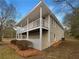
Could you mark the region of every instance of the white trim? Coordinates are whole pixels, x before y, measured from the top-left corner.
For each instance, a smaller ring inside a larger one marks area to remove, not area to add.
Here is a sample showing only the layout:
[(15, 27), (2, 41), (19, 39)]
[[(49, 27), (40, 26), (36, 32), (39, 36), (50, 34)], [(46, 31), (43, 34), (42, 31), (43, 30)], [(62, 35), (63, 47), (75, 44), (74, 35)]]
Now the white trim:
[(21, 34), (19, 32), (19, 39), (21, 39)]
[(20, 33), (21, 37), (21, 40), (23, 38), (22, 35), (22, 33)]
[[(27, 30), (28, 30), (29, 19), (27, 17)], [(29, 39), (29, 32), (27, 31), (27, 39)]]
[(49, 47), (51, 43), (50, 42), (50, 25), (51, 27), (50, 19), (50, 15), (48, 15), (48, 37)]
[(16, 40), (17, 38), (17, 31), (16, 33)]
[(31, 31), (39, 28), (41, 27), (37, 27), (33, 28), (26, 31)]
[[(24, 31), (18, 33), (22, 33), (32, 31), (38, 29), (40, 29), (40, 25), (39, 27), (37, 27)], [(48, 28), (44, 27), (41, 28), (44, 29), (48, 30)]]
[(48, 28), (46, 27), (41, 27), (44, 29), (48, 30)]
[(29, 39), (29, 32), (27, 30), (27, 39)]
[(19, 32), (18, 34), (18, 40), (19, 38)]
[(42, 50), (42, 7), (40, 7), (40, 50)]

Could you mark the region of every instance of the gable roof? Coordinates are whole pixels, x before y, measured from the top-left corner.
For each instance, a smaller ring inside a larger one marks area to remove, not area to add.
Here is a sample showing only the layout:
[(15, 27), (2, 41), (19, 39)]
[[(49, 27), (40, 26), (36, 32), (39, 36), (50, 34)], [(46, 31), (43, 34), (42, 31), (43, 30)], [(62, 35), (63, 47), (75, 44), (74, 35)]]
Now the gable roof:
[[(38, 11), (39, 12), (40, 9), (39, 9), (41, 5), (43, 10), (43, 15), (50, 14), (58, 24), (63, 30), (64, 30), (64, 29), (63, 25), (59, 22), (57, 18), (48, 7), (44, 2), (40, 1), (29, 13), (22, 18), (22, 19), (17, 25), (21, 24), (22, 22), (26, 22), (27, 18), (28, 18), (32, 19), (37, 17), (38, 15), (39, 14)], [(34, 15), (35, 14), (35, 12), (36, 14), (37, 12), (38, 14)], [(32, 18), (32, 16), (33, 16), (33, 17)]]

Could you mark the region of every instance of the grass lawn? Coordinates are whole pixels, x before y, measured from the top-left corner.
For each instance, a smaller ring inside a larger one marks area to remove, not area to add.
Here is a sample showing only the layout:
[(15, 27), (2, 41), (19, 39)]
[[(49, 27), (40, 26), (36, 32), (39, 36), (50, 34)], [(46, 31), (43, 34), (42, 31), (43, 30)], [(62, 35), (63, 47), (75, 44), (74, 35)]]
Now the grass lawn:
[(25, 59), (21, 57), (16, 54), (14, 50), (4, 45), (0, 45), (0, 59)]

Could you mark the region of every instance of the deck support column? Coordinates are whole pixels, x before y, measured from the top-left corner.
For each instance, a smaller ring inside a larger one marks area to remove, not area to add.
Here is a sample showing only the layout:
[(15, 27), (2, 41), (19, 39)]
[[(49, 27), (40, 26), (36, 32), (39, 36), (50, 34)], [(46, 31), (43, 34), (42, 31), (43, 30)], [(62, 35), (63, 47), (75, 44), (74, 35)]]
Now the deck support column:
[(16, 40), (17, 38), (17, 32), (16, 34)]
[(40, 50), (42, 50), (42, 7), (40, 7)]
[(16, 31), (16, 39), (18, 39), (18, 35)]
[(30, 29), (28, 27), (29, 21), (27, 17), (27, 41), (29, 38), (29, 33), (28, 29)]
[[(21, 30), (20, 37), (22, 39), (23, 39), (22, 32)], [(22, 28), (22, 23), (21, 26)]]
[(22, 37), (22, 33), (19, 35), (21, 35), (21, 39), (24, 39)]
[(18, 40), (19, 38), (19, 33), (17, 34), (18, 36)]
[(29, 39), (29, 32), (27, 30), (27, 39)]
[(19, 32), (19, 39), (21, 39), (21, 34)]
[(48, 37), (49, 47), (51, 43), (50, 40), (50, 28), (51, 24), (50, 19), (50, 15), (48, 15)]

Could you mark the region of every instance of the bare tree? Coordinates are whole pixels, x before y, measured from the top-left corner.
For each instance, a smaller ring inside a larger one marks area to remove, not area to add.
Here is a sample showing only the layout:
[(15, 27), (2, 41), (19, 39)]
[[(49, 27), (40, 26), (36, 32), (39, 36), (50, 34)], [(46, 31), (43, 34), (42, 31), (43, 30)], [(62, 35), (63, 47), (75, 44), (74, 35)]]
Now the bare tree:
[(0, 0), (0, 41), (2, 41), (3, 35), (3, 29), (5, 29), (5, 25), (7, 20), (12, 20), (10, 19), (15, 20), (16, 16), (16, 8), (11, 4), (7, 4), (5, 0)]
[(53, 0), (56, 2), (60, 2), (64, 1), (73, 9), (74, 9), (73, 5), (67, 0)]

